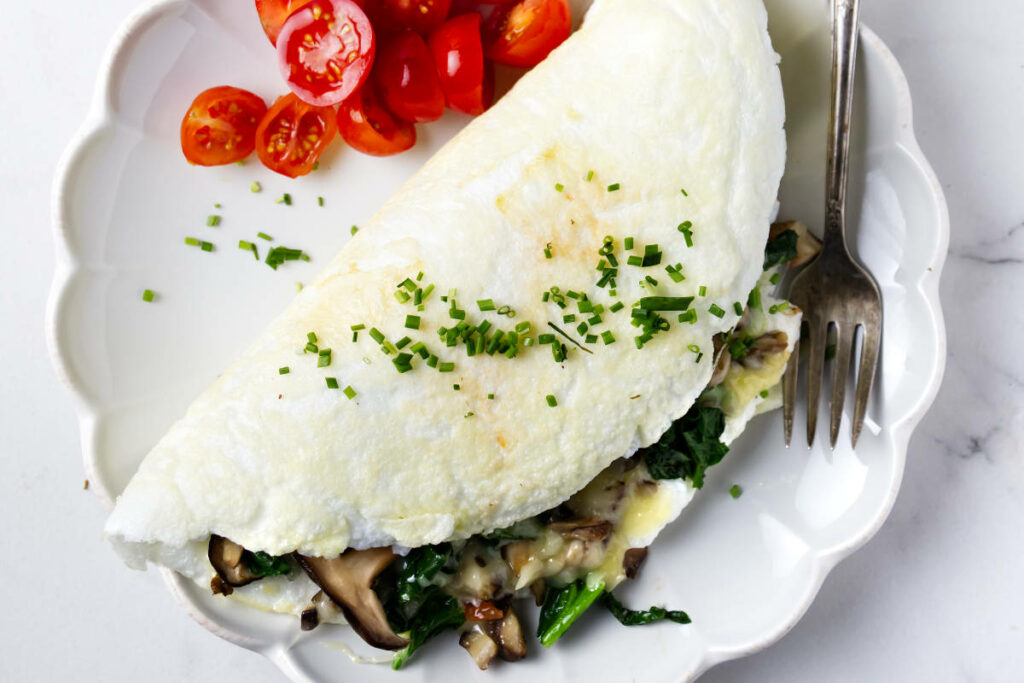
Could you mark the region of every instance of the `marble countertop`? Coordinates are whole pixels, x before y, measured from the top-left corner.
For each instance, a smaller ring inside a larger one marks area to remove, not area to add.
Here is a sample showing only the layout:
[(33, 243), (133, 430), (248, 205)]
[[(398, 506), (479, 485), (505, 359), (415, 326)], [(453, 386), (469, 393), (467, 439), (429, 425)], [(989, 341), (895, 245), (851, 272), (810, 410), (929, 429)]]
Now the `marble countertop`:
[[(834, 570), (804, 619), (778, 644), (749, 658), (725, 664), (706, 675), (704, 681), (1018, 681), (1024, 671), (1024, 459), (1024, 357), (1013, 350), (1024, 330), (1020, 301), (1024, 300), (1024, 105), (1024, 3), (990, 0), (957, 1), (865, 0), (863, 16), (899, 58), (912, 88), (918, 137), (946, 191), (952, 222), (951, 248), (941, 288), (949, 338), (948, 368), (938, 399), (912, 439), (902, 491), (889, 520), (873, 540)], [(51, 178), (58, 156), (88, 109), (96, 72), (109, 37), (137, 2), (128, 0), (89, 3), (54, 0), (44, 3), (7, 3), (0, 91), (5, 93), (0, 141), (0, 228), (9, 251), (0, 292), (0, 358), (5, 359), (0, 391), (0, 517), (6, 522), (0, 538), (1, 680), (206, 681), (276, 681), (282, 676), (264, 658), (222, 641), (196, 625), (174, 602), (155, 573), (127, 572), (99, 538), (105, 511), (99, 500), (84, 490), (77, 425), (69, 398), (51, 371), (42, 327), (54, 261), (49, 215)]]

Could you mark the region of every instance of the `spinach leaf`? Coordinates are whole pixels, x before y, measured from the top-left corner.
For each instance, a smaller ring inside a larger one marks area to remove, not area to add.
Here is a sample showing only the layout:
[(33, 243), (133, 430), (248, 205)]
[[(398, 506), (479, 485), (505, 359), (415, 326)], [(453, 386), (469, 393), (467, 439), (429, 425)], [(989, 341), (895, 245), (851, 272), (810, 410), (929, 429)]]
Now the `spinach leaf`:
[(603, 595), (603, 603), (606, 607), (620, 623), (627, 626), (642, 625), (664, 620), (668, 620), (681, 624), (688, 624), (692, 621), (684, 611), (676, 610), (667, 610), (661, 607), (654, 606), (645, 611), (628, 609), (609, 592)]
[(706, 469), (720, 462), (729, 448), (719, 440), (725, 425), (724, 413), (716, 407), (694, 405), (685, 415), (674, 423), (658, 442), (644, 449), (643, 455), (650, 474), (656, 479), (688, 478), (697, 490), (703, 486)]
[(443, 590), (436, 586), (431, 586), (421, 593), (422, 600), (415, 614), (410, 621), (409, 638), (409, 645), (395, 654), (392, 663), (393, 670), (399, 670), (414, 652), (430, 639), (449, 628), (457, 628), (465, 622), (464, 610), (455, 598), (446, 594)]
[(766, 246), (763, 269), (767, 270), (775, 266), (789, 261), (796, 257), (798, 236), (796, 232), (792, 230), (785, 230), (769, 241)]
[(243, 560), (251, 572), (256, 575), (262, 577), (269, 576), (286, 575), (290, 573), (292, 569), (292, 565), (286, 556), (273, 556), (261, 551), (252, 552), (248, 551), (244, 551)]
[(430, 546), (424, 546), (413, 549), (405, 556), (395, 561), (396, 569), (397, 598), (403, 605), (421, 600), (425, 594), (425, 590), (431, 586), (431, 581), (440, 569), (444, 567), (453, 555), (453, 549), (449, 543)]
[(543, 604), (540, 611), (537, 635), (543, 645), (548, 648), (561, 637), (576, 620), (604, 591), (604, 582), (600, 581), (597, 585), (591, 586), (582, 578), (562, 588), (547, 587)]

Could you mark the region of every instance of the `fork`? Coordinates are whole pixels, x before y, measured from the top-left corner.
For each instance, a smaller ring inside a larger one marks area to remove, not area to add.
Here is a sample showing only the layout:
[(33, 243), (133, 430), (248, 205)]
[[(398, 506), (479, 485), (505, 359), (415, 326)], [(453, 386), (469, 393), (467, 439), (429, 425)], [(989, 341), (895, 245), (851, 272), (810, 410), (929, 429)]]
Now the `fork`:
[[(807, 444), (812, 447), (815, 436), (829, 327), (835, 328), (836, 349), (832, 371), (830, 445), (835, 448), (843, 411), (847, 377), (850, 371), (857, 327), (862, 328), (861, 349), (850, 442), (855, 447), (861, 431), (878, 359), (881, 331), (881, 297), (873, 277), (853, 260), (848, 251), (844, 234), (849, 142), (858, 28), (859, 0), (833, 0), (832, 67), (831, 103), (829, 120), (826, 187), (826, 216), (822, 249), (819, 255), (793, 279), (788, 296), (791, 302), (803, 310), (809, 333), (807, 412)], [(783, 380), (783, 417), (785, 440), (788, 447), (791, 440), (796, 399), (799, 358), (799, 341), (788, 362)]]

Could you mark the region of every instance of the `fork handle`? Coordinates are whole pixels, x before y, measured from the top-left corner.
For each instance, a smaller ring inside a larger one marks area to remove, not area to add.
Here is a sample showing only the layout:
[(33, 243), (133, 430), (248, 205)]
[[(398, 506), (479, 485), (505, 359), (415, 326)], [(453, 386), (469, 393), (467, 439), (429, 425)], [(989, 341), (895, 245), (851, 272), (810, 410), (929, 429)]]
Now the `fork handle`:
[(848, 170), (848, 157), (859, 21), (859, 0), (833, 0), (833, 43), (832, 58), (831, 103), (829, 119), (827, 158), (826, 195), (825, 247), (842, 247), (845, 252), (845, 206)]

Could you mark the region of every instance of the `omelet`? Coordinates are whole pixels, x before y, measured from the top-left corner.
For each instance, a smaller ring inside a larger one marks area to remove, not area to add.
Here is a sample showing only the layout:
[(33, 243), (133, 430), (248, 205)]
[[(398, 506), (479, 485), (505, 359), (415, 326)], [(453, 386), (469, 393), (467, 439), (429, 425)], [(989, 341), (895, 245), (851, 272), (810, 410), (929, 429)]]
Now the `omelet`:
[[(333, 558), (351, 550), (390, 548), (397, 552), (442, 543), (464, 544), (539, 516), (577, 497), (595, 478), (657, 442), (705, 393), (722, 353), (715, 344), (738, 327), (759, 279), (785, 157), (783, 90), (761, 0), (596, 0), (578, 31), (521, 80), (493, 108), (470, 123), (405, 184), (155, 445), (116, 503), (104, 532), (132, 568), (156, 562), (206, 584), (211, 580), (210, 540), (222, 538), (263, 557)], [(317, 588), (301, 572), (289, 579), (271, 577), (235, 591), (232, 597), (273, 611), (300, 612)], [(657, 513), (619, 533), (622, 550), (646, 544), (693, 496), (693, 483), (680, 479), (657, 485)], [(783, 355), (726, 414), (730, 439), (755, 412), (786, 363)], [(785, 358), (797, 338), (789, 324)]]

